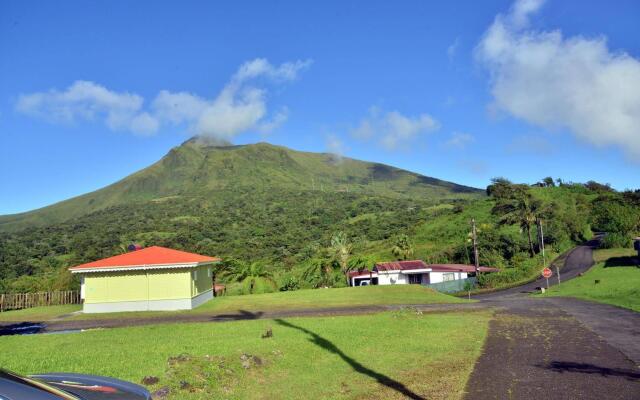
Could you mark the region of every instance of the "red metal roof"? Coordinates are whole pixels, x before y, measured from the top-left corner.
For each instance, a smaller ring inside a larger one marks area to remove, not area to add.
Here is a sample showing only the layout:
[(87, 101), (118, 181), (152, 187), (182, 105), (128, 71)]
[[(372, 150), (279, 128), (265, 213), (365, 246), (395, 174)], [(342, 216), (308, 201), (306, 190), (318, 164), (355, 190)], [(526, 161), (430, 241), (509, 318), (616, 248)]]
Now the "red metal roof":
[(348, 276), (350, 277), (365, 276), (369, 276), (369, 274), (376, 275), (378, 274), (374, 271), (370, 271), (365, 269), (362, 270), (353, 270), (348, 272)]
[(221, 261), (219, 258), (205, 256), (193, 253), (156, 246), (146, 248), (110, 257), (69, 268), (72, 271), (76, 271), (86, 269), (113, 268), (118, 267), (132, 267), (175, 264), (201, 263)]
[[(402, 271), (422, 269), (430, 269), (434, 272), (469, 272), (467, 273), (475, 272), (475, 268), (473, 265), (459, 264), (427, 264), (421, 260), (412, 260), (408, 261), (399, 261), (376, 263), (375, 271)], [(480, 272), (496, 272), (500, 269), (481, 266), (479, 269)]]
[(428, 268), (424, 261), (420, 260), (409, 260), (407, 261), (398, 261), (388, 262), (376, 263), (375, 270), (378, 271), (409, 270), (424, 269)]

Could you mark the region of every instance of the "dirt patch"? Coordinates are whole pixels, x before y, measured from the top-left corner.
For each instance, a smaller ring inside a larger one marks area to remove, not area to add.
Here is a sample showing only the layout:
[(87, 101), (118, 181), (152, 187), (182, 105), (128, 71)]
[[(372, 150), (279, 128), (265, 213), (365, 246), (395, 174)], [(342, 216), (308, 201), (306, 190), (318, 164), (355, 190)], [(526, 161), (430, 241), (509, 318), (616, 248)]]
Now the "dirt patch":
[(197, 356), (189, 354), (181, 354), (167, 358), (167, 367), (164, 375), (160, 377), (146, 377), (143, 381), (154, 394), (154, 398), (170, 400), (171, 399), (200, 398), (223, 398), (232, 394), (245, 373), (260, 374), (262, 369), (273, 359), (282, 357), (282, 352), (274, 352), (266, 357), (243, 353), (237, 357), (226, 357), (211, 355)]

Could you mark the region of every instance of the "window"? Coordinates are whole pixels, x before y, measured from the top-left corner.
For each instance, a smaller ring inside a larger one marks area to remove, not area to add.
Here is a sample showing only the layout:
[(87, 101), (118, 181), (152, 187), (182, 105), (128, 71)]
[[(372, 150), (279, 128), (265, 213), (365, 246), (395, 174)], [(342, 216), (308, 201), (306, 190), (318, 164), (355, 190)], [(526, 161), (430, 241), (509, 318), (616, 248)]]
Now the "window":
[(443, 282), (450, 281), (456, 280), (455, 279), (455, 273), (443, 273)]
[(207, 276), (210, 277), (212, 276), (212, 272), (211, 268), (207, 268)]
[(408, 275), (409, 279), (409, 284), (421, 284), (421, 274), (412, 274)]

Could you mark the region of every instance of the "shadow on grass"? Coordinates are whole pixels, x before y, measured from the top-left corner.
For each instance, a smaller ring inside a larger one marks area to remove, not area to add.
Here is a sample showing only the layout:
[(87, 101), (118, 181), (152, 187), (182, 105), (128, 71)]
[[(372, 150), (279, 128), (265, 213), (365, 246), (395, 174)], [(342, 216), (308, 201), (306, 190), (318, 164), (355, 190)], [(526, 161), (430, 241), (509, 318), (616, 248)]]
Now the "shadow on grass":
[(394, 390), (408, 398), (418, 400), (424, 400), (424, 398), (408, 389), (405, 385), (385, 375), (372, 370), (366, 367), (356, 360), (346, 355), (343, 351), (330, 341), (315, 333), (305, 328), (296, 325), (281, 319), (273, 320), (280, 325), (301, 331), (311, 336), (310, 341), (320, 347), (332, 353), (337, 355), (357, 372), (364, 375), (371, 377), (381, 384)]
[(640, 268), (640, 258), (631, 256), (627, 256), (625, 257), (612, 257), (605, 261), (604, 268), (619, 267), (633, 267)]
[(605, 376), (615, 376), (624, 378), (632, 381), (636, 381), (640, 379), (640, 373), (632, 370), (603, 367), (597, 366), (592, 364), (571, 362), (554, 361), (546, 365), (539, 367), (562, 373), (569, 372), (589, 374)]
[(37, 322), (21, 322), (17, 323), (13, 323), (2, 325), (0, 327), (0, 336), (17, 335), (23, 335), (40, 333), (45, 331), (46, 327), (44, 324)]
[(262, 318), (263, 312), (252, 312), (244, 310), (238, 310), (238, 312), (234, 314), (219, 314), (212, 317), (210, 321), (229, 321), (246, 320), (250, 320)]

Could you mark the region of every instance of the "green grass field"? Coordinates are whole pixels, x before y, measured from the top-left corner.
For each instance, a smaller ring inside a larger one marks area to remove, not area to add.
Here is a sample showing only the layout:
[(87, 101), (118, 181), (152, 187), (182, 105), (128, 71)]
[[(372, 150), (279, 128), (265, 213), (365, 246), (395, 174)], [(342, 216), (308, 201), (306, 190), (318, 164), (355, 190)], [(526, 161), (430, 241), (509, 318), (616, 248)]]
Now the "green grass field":
[[(170, 399), (291, 399), (314, 398), (349, 399), (400, 399), (413, 395), (431, 399), (459, 399), (486, 337), (490, 312), (470, 312), (423, 314), (411, 309), (370, 315), (189, 324), (157, 325), (54, 335), (40, 335), (0, 337), (0, 366), (24, 374), (52, 371), (79, 372), (112, 376), (140, 383), (143, 376), (155, 376), (161, 380), (151, 390), (167, 387), (171, 389)], [(260, 337), (269, 327), (274, 337), (264, 339)]]
[[(174, 314), (209, 314), (236, 313), (241, 310), (252, 312), (280, 311), (285, 310), (349, 307), (353, 306), (395, 304), (436, 304), (469, 302), (455, 297), (439, 293), (419, 285), (395, 285), (393, 286), (375, 286), (301, 290), (289, 292), (283, 292), (237, 296), (223, 296), (214, 299), (193, 310), (172, 312), (138, 312), (91, 314), (79, 314), (69, 319), (77, 319), (140, 318), (145, 317), (164, 316)], [(76, 305), (63, 309), (52, 307), (42, 307), (25, 310), (7, 312), (0, 314), (0, 320), (9, 321), (35, 320), (45, 321), (69, 312), (80, 310), (80, 306)]]
[(19, 310), (8, 311), (0, 313), (0, 321), (41, 321), (48, 320), (77, 311), (81, 310), (82, 305), (64, 305), (60, 306), (51, 306), (37, 307)]
[[(640, 312), (640, 267), (637, 267), (640, 263), (632, 249), (603, 249), (594, 251), (595, 266), (581, 277), (576, 278), (551, 288), (544, 296), (559, 296), (574, 297), (618, 306), (631, 309)], [(599, 279), (599, 284), (594, 282)]]

